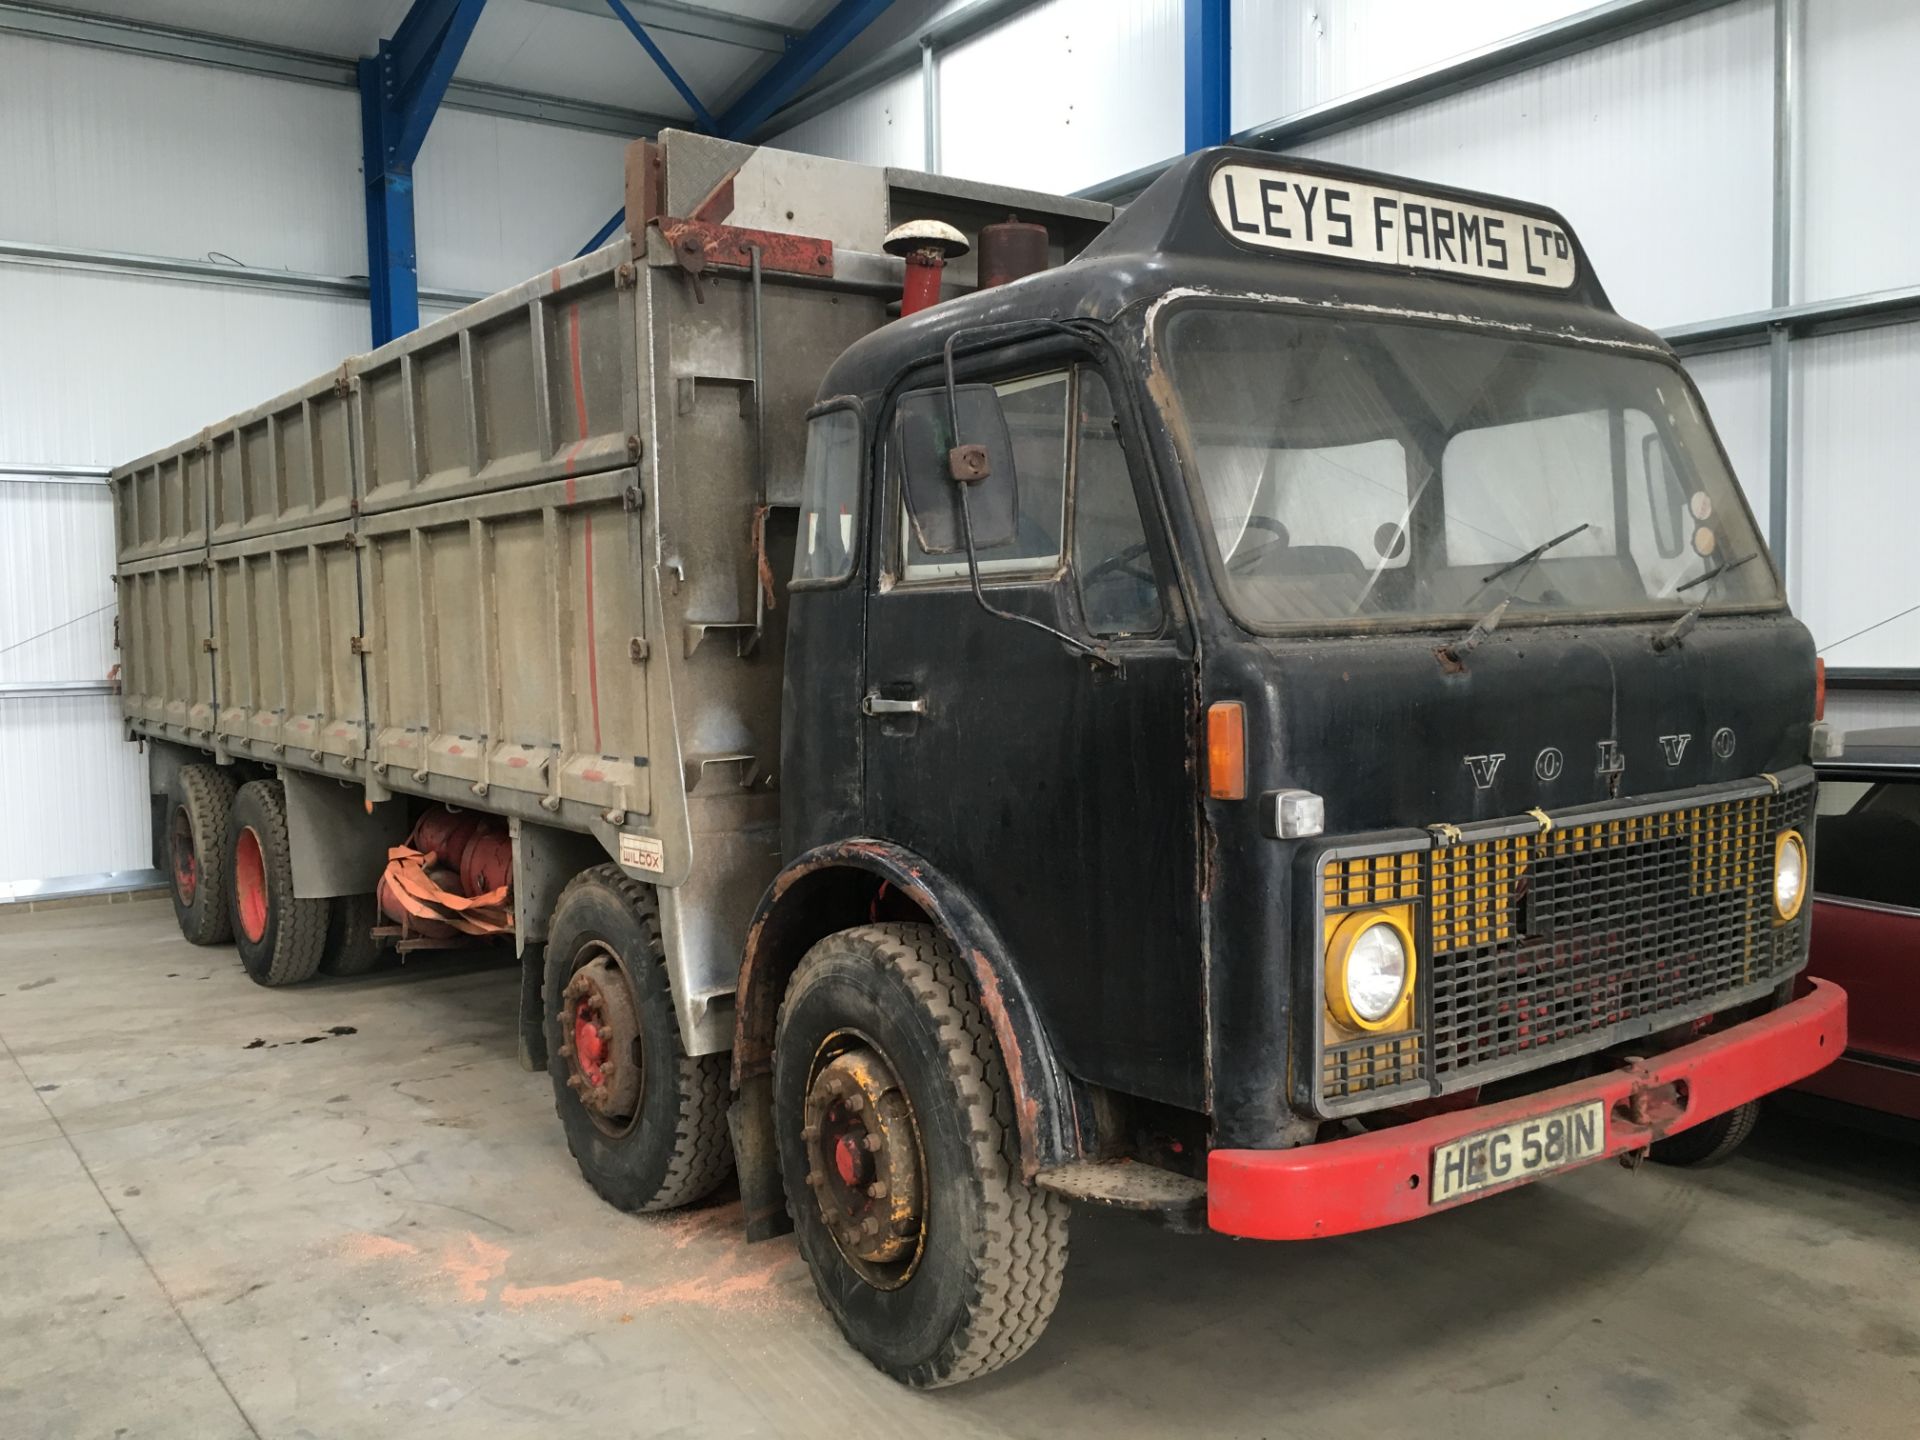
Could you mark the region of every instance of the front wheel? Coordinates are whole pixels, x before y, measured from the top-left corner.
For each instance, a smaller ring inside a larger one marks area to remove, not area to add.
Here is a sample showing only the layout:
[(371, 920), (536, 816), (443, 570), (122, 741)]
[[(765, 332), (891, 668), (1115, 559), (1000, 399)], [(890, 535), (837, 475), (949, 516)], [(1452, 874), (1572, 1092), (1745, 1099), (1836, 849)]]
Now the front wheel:
[(625, 1211), (660, 1211), (690, 1204), (713, 1192), (733, 1167), (726, 1117), (729, 1073), (727, 1054), (685, 1055), (667, 978), (658, 911), (651, 891), (611, 864), (575, 876), (556, 903), (546, 947), (543, 991), (549, 1071), (568, 1144), (585, 1179), (604, 1200)]
[(1750, 1102), (1690, 1128), (1670, 1138), (1654, 1142), (1649, 1149), (1650, 1158), (1659, 1163), (1680, 1167), (1707, 1167), (1724, 1162), (1750, 1135), (1758, 1122), (1759, 1102)]
[(985, 1375), (1018, 1358), (1037, 1341), (1058, 1302), (1067, 1255), (1067, 1201), (1022, 1181), (1013, 1094), (1001, 1055), (966, 968), (950, 941), (930, 925), (877, 924), (832, 934), (804, 956), (782, 1001), (772, 1080), (781, 1169), (799, 1244), (822, 1300), (848, 1339), (882, 1371), (914, 1387), (933, 1388)]

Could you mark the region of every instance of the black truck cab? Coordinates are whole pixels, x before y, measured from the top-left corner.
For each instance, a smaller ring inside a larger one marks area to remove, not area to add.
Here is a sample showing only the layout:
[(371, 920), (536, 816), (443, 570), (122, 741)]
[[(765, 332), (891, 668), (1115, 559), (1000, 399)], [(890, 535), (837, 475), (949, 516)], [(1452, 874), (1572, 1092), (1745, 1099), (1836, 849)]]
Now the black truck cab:
[(1837, 990), (1791, 999), (1807, 950), (1801, 902), (1812, 841), (1814, 658), (1691, 380), (1658, 336), (1615, 315), (1576, 235), (1557, 214), (1517, 202), (1248, 151), (1218, 148), (1178, 162), (1069, 264), (932, 306), (858, 341), (831, 368), (811, 418), (786, 645), (782, 872), (749, 940), (735, 1067), (749, 1109), (779, 1084), (773, 1011), (787, 976), (824, 934), (874, 921), (924, 923), (955, 946), (1006, 1060), (1024, 1180), (1083, 1198), (1187, 1213), (1235, 1234), (1300, 1239), (1405, 1220), (1586, 1160), (1726, 1137), (1742, 1106), (1811, 1068), (1845, 1024)]

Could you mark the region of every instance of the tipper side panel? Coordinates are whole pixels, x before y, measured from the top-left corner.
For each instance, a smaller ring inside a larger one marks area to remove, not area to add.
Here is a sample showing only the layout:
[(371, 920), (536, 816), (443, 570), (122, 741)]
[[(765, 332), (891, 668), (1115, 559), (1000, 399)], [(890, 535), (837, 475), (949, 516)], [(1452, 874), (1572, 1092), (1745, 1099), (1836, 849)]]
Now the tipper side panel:
[(356, 382), (363, 462), (360, 519), (372, 766), (386, 784), (587, 829), (598, 819), (616, 829), (654, 809), (649, 763), (642, 521), (636, 486), (638, 358), (632, 272), (618, 246), (564, 266), (367, 357)]
[(215, 690), (220, 699), (215, 731), (222, 745), (236, 751), (249, 749), (284, 763), (320, 764), (364, 753), (365, 718), (359, 662), (351, 647), (360, 615), (352, 527), (344, 522), (279, 532), (214, 548), (208, 572), (211, 586)]
[(131, 725), (153, 735), (203, 747), (212, 743), (215, 708), (208, 571), (204, 548), (151, 559), (122, 560), (117, 577), (119, 642), (122, 654), (122, 710)]

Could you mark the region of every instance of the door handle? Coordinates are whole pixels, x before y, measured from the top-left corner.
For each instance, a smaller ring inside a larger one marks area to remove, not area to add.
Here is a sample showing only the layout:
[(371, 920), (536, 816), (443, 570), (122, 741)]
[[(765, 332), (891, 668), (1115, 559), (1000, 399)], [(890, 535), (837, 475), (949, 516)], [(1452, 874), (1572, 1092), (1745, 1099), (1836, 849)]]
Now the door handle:
[(862, 713), (868, 716), (924, 716), (927, 712), (927, 704), (924, 698), (918, 697), (907, 699), (885, 697), (874, 691), (866, 694), (861, 703)]

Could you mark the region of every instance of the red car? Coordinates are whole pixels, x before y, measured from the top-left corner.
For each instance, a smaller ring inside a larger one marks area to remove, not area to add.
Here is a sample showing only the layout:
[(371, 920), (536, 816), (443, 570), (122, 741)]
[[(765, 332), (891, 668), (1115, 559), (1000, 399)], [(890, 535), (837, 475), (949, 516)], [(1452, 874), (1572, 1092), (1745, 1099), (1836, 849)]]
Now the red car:
[(1843, 1058), (1795, 1087), (1802, 1091), (1920, 1121), (1920, 727), (1849, 731), (1841, 758), (1821, 761), (1815, 852), (1811, 953), (1808, 974), (1837, 982), (1849, 996), (1849, 1037)]

